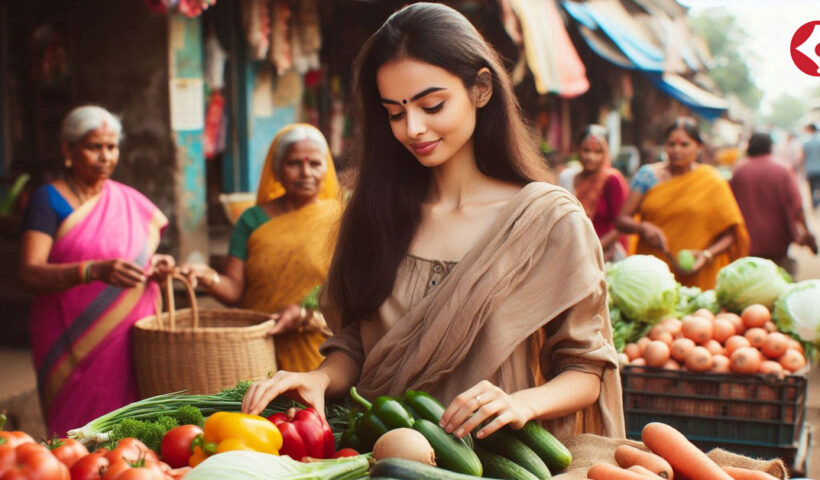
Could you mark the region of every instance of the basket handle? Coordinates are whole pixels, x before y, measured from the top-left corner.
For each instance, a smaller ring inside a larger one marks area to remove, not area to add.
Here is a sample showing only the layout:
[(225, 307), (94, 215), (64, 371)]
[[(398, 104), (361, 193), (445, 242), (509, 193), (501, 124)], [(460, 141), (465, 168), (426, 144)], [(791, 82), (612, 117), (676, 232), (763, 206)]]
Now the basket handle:
[[(175, 303), (173, 291), (173, 280), (177, 278), (185, 287), (191, 307), (193, 320), (192, 327), (194, 330), (198, 328), (199, 318), (198, 306), (194, 291), (190, 283), (186, 277), (182, 275), (176, 269), (170, 274), (166, 277), (163, 293), (168, 310), (169, 316), (169, 325), (171, 331), (175, 330)], [(159, 299), (155, 303), (155, 308), (158, 325), (161, 329), (165, 329), (162, 319), (162, 308)]]

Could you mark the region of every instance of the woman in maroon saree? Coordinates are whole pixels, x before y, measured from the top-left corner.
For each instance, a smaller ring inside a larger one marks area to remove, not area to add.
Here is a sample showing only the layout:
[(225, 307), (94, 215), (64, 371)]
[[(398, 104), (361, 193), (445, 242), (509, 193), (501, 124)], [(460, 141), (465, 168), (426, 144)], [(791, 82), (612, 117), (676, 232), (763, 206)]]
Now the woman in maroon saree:
[(137, 320), (153, 313), (158, 287), (148, 281), (165, 275), (174, 264), (173, 257), (155, 254), (162, 231), (168, 223), (165, 215), (144, 196), (132, 188), (109, 179), (118, 161), (121, 126), (118, 119), (101, 107), (85, 106), (74, 109), (63, 122), (61, 136), (66, 172), (65, 176), (39, 188), (30, 201), (23, 230), (20, 276), (24, 285), (37, 293), (33, 303), (30, 322), (32, 350), (41, 401), (50, 434), (64, 435), (68, 429), (81, 426), (98, 416), (138, 399), (133, 366), (130, 326)]

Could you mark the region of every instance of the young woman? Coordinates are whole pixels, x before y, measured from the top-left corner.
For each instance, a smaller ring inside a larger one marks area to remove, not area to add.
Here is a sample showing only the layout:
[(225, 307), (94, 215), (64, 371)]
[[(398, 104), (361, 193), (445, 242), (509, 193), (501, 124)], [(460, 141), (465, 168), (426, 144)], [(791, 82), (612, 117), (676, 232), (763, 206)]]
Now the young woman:
[[(636, 253), (654, 255), (666, 262), (682, 284), (699, 287), (704, 290), (714, 288), (718, 271), (733, 260), (748, 254), (749, 238), (742, 215), (728, 183), (713, 166), (696, 163), (703, 143), (697, 126), (691, 118), (680, 117), (664, 131), (664, 148), (669, 161), (643, 165), (633, 178), (630, 187), (631, 191), (615, 224), (621, 231), (640, 234)], [(693, 268), (687, 271), (682, 270), (677, 262), (677, 254), (684, 249), (693, 250), (696, 259)], [(635, 213), (639, 214), (640, 220), (634, 218)]]
[(358, 182), (345, 212), (323, 299), (323, 311), (334, 334), (321, 348), (326, 357), (320, 368), (308, 373), (277, 372), (271, 379), (252, 385), (243, 402), (243, 411), (257, 413), (277, 395), (286, 394), (323, 411), (325, 397), (341, 397), (354, 385), (366, 396), (395, 395), (412, 388), (426, 390), (448, 405), (441, 424), (460, 437), (475, 429), (480, 438), (508, 424), (517, 429), (530, 419), (551, 420), (546, 425), (559, 437), (574, 433), (577, 413), (587, 408), (586, 429), (613, 436), (624, 436), (616, 353), (612, 344), (600, 243), (581, 206), (566, 190), (536, 181), (544, 177), (543, 162), (521, 118), (509, 78), (492, 49), (461, 13), (440, 4), (415, 3), (393, 14), (366, 43), (357, 62), (356, 92), (360, 148)]
[(600, 125), (591, 124), (586, 126), (577, 137), (576, 147), (582, 170), (575, 173), (567, 183), (570, 191), (578, 198), (592, 222), (603, 248), (605, 261), (621, 260), (626, 254), (626, 239), (615, 228), (614, 223), (628, 194), (628, 186), (620, 172), (611, 166), (606, 129)]

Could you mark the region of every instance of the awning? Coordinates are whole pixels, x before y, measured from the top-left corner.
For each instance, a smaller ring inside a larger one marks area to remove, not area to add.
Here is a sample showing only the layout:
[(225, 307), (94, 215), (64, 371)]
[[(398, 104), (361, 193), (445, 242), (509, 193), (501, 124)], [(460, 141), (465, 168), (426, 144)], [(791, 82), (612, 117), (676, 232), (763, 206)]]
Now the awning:
[(662, 49), (654, 43), (652, 35), (643, 24), (634, 20), (619, 1), (601, 0), (594, 0), (586, 2), (577, 2), (565, 0), (562, 4), (565, 10), (579, 23), (590, 30), (599, 30), (605, 34), (630, 61), (640, 70), (660, 72), (664, 70), (664, 54)]
[(561, 15), (555, 0), (511, 0), (510, 4), (519, 21), (523, 37), (525, 54), (528, 66), (533, 75), (538, 94), (554, 93), (566, 98), (576, 97), (586, 92), (589, 88), (586, 70), (564, 26)]
[(695, 55), (695, 50), (682, 44), (686, 36), (681, 33), (680, 21), (664, 17), (654, 25), (666, 27), (666, 45), (663, 49), (653, 40), (652, 33), (646, 26), (649, 22), (641, 22), (632, 17), (619, 0), (589, 0), (584, 2), (563, 0), (561, 6), (576, 20), (579, 32), (591, 49), (600, 56), (620, 68), (638, 70), (650, 78), (657, 88), (699, 114), (709, 119), (717, 118), (728, 109), (728, 102), (674, 72), (679, 69), (673, 66), (702, 67)]
[(681, 76), (674, 74), (668, 73), (662, 75), (646, 74), (660, 90), (674, 98), (694, 111), (708, 119), (713, 120), (719, 117), (729, 108), (729, 102), (705, 90)]

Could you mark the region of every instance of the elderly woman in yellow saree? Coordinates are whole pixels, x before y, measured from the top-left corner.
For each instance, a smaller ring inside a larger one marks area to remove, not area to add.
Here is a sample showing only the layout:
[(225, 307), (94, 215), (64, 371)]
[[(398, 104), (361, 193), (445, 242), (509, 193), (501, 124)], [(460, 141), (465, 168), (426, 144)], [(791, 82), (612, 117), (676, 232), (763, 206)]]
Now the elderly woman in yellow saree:
[[(616, 221), (616, 228), (627, 233), (637, 233), (639, 237), (636, 253), (656, 256), (668, 264), (680, 283), (705, 290), (714, 288), (718, 271), (733, 260), (748, 254), (749, 238), (742, 215), (728, 183), (712, 166), (696, 163), (703, 141), (696, 125), (691, 118), (681, 117), (665, 130), (664, 139), (668, 161), (644, 165), (633, 178), (630, 187), (631, 191)], [(691, 250), (696, 260), (691, 269), (682, 269), (677, 260), (679, 251)]]
[(340, 217), (339, 186), (326, 140), (319, 130), (307, 124), (295, 124), (284, 128), (275, 137), (269, 149), (258, 188), (256, 205), (244, 211), (235, 225), (231, 238), (225, 271), (220, 273), (205, 264), (186, 264), (180, 269), (192, 282), (223, 303), (243, 308), (271, 313), (276, 324), (270, 333), (274, 335), (278, 368), (296, 371), (307, 371), (320, 365), (322, 357), (317, 350), (329, 333), (321, 313), (300, 306), (303, 300), (325, 281), (333, 251), (337, 224)]

